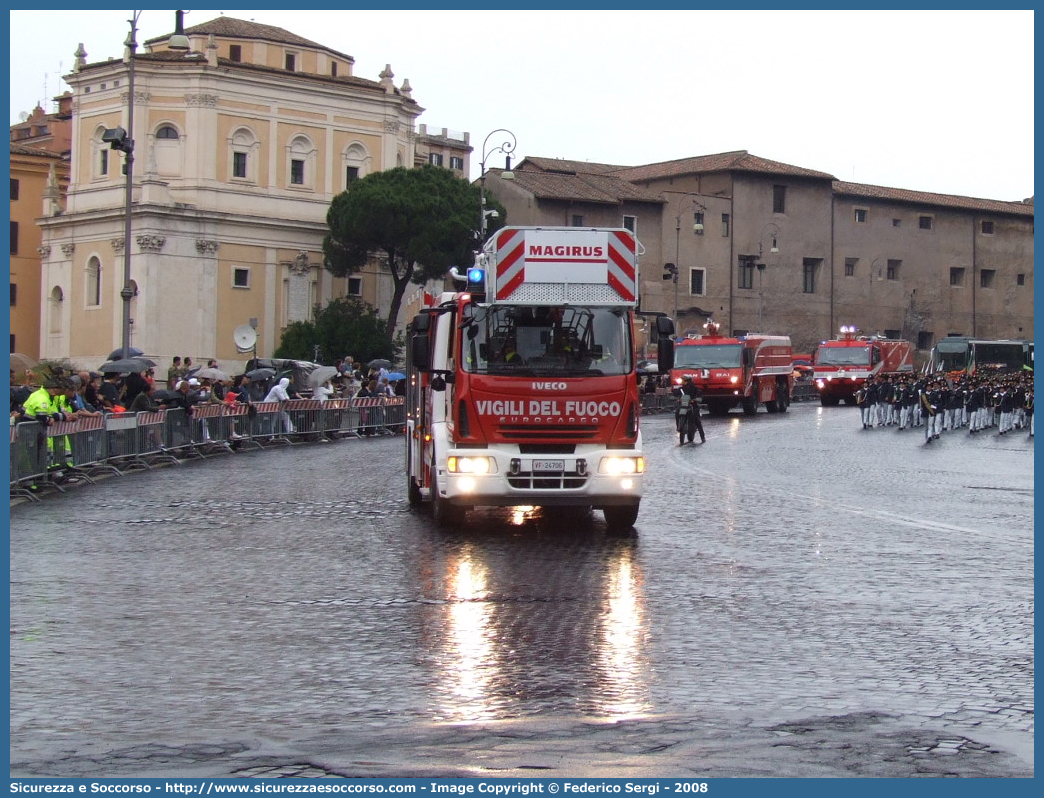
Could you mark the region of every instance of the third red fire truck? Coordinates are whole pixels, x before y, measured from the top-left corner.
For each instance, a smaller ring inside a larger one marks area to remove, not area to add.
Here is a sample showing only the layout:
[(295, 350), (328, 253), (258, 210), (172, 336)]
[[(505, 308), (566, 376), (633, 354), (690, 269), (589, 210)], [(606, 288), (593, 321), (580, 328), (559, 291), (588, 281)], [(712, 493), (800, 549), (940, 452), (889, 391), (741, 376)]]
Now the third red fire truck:
[(823, 406), (837, 406), (842, 399), (848, 404), (855, 404), (855, 394), (870, 380), (881, 374), (913, 373), (912, 347), (909, 341), (872, 336), (859, 336), (855, 327), (842, 327), (838, 338), (822, 342), (814, 353), (814, 380)]
[(737, 337), (722, 337), (717, 323), (709, 322), (704, 326), (708, 333), (676, 339), (674, 350), (674, 366), (671, 372), (671, 385), (680, 385), (684, 376), (691, 375), (703, 394), (703, 399), (712, 415), (723, 415), (738, 404), (748, 416), (756, 413), (759, 403), (764, 403), (768, 412), (787, 412), (794, 383), (792, 363), (794, 357), (789, 336), (752, 333)]

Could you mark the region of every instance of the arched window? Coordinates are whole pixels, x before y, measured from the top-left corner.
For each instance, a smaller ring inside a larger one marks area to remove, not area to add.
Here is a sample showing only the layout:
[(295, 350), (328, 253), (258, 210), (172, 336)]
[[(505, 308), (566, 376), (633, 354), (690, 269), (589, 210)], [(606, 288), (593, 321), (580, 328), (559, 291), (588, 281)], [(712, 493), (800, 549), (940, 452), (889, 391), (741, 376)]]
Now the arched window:
[(91, 149), (92, 153), (91, 164), (91, 178), (97, 180), (107, 178), (112, 170), (110, 161), (117, 157), (108, 143), (102, 141), (102, 137), (106, 128), (100, 125), (96, 130), (91, 140)]
[(179, 140), (180, 137), (176, 129), (170, 125), (163, 125), (156, 131), (156, 138), (163, 140)]
[(86, 304), (90, 307), (96, 307), (101, 305), (102, 269), (100, 261), (96, 256), (92, 256), (88, 262), (86, 272)]
[(303, 135), (298, 135), (291, 139), (287, 151), (287, 185), (292, 188), (315, 188), (315, 163), (316, 149), (309, 138)]
[(55, 285), (50, 292), (48, 306), (48, 329), (50, 334), (60, 334), (62, 331), (62, 315), (64, 294), (61, 287)]
[(346, 190), (352, 182), (367, 175), (370, 171), (371, 159), (364, 145), (359, 142), (354, 142), (347, 147), (342, 156), (343, 165), (342, 170), (343, 181), (342, 190)]
[(234, 131), (228, 140), (229, 152), (229, 178), (233, 181), (243, 181), (257, 183), (257, 153), (259, 145), (257, 139), (252, 130), (242, 126)]
[(147, 168), (154, 169), (156, 173), (162, 176), (175, 177), (181, 176), (183, 171), (182, 162), (182, 143), (180, 135), (176, 127), (169, 123), (163, 123), (156, 130), (151, 143), (151, 162)]

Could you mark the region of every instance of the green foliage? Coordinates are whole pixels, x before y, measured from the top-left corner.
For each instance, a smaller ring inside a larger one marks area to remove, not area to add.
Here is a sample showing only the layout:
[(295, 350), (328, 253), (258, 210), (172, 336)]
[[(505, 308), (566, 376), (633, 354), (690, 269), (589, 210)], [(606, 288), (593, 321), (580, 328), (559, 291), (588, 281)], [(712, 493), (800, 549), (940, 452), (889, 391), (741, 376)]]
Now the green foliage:
[(321, 361), (330, 364), (348, 354), (365, 363), (375, 358), (396, 359), (401, 348), (391, 341), (387, 331), (387, 323), (379, 317), (371, 306), (355, 298), (340, 298), (323, 307), (315, 307), (314, 321), (292, 322), (286, 329), (273, 357), (306, 360), (314, 360), (315, 346), (319, 346)]
[[(478, 243), (480, 189), (444, 168), (427, 165), (415, 169), (398, 168), (373, 173), (351, 184), (346, 191), (334, 198), (327, 215), (329, 233), (323, 241), (324, 265), (332, 274), (342, 277), (358, 271), (378, 254), (393, 279), (394, 291), (388, 312), (387, 334), (390, 342), (403, 296), (410, 282), (422, 284), (429, 280), (442, 278), (452, 266), (469, 267)], [(487, 208), (499, 210), (500, 218), (492, 221), (502, 225), (507, 215), (502, 206), (487, 197)]]

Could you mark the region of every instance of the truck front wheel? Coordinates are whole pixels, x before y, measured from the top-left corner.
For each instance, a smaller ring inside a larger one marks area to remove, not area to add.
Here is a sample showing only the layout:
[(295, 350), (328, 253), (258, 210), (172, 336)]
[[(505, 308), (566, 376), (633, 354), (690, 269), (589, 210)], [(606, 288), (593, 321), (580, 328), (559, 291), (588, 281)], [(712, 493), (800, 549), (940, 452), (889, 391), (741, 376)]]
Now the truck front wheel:
[(753, 397), (745, 397), (742, 402), (742, 408), (745, 415), (752, 415), (756, 414), (758, 404), (756, 398), (752, 396)]
[(609, 531), (614, 532), (624, 531), (631, 528), (636, 521), (639, 511), (639, 505), (620, 505), (608, 506), (603, 508), (603, 514)]
[(440, 495), (436, 474), (433, 467), (431, 485), (432, 507), (432, 515), (437, 526), (441, 528), (456, 527), (463, 524), (466, 512), (464, 508), (451, 504)]

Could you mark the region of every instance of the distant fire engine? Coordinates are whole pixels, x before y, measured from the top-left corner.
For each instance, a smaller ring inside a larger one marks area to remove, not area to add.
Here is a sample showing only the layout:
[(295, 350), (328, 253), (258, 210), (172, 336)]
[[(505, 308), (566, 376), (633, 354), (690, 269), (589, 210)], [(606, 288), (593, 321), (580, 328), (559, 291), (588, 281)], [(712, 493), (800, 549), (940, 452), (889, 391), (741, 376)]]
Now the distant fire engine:
[(814, 353), (814, 380), (823, 406), (837, 406), (842, 399), (848, 404), (854, 404), (856, 394), (868, 381), (880, 374), (913, 373), (912, 347), (909, 341), (892, 339), (875, 336), (859, 336), (855, 327), (841, 327), (839, 338), (822, 342)]

